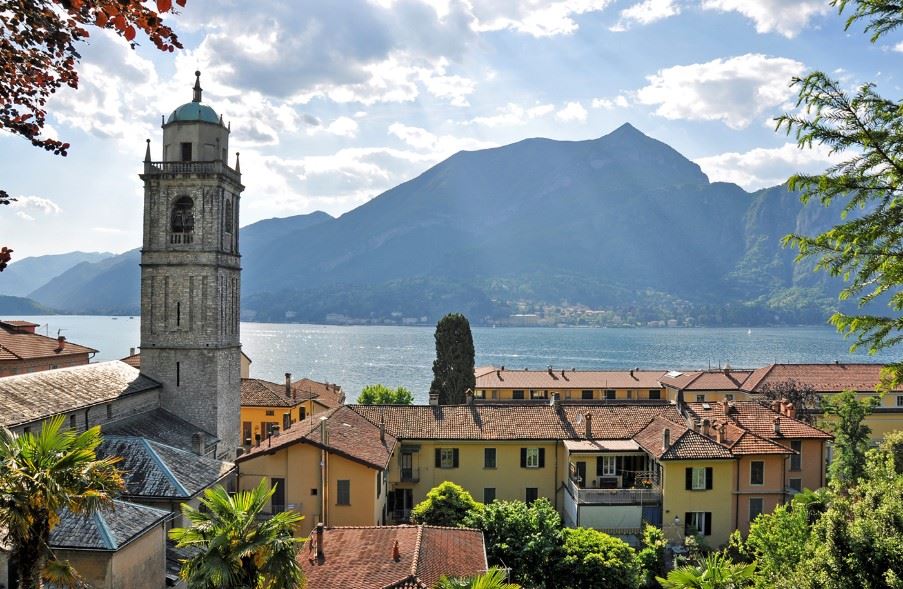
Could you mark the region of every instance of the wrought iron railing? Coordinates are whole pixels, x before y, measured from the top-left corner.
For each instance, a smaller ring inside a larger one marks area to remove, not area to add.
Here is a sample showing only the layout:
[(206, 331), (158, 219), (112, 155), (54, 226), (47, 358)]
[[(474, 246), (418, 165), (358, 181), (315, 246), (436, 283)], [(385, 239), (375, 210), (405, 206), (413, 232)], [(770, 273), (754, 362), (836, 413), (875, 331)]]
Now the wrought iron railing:
[(608, 489), (581, 489), (573, 481), (568, 480), (568, 489), (571, 495), (575, 498), (578, 504), (610, 505), (649, 504), (660, 503), (662, 499), (662, 490), (657, 484), (648, 488)]
[(240, 182), (240, 174), (228, 166), (225, 162), (219, 161), (198, 162), (194, 161), (187, 162), (183, 161), (159, 161), (157, 162), (145, 162), (144, 174), (222, 174), (232, 179), (237, 182)]

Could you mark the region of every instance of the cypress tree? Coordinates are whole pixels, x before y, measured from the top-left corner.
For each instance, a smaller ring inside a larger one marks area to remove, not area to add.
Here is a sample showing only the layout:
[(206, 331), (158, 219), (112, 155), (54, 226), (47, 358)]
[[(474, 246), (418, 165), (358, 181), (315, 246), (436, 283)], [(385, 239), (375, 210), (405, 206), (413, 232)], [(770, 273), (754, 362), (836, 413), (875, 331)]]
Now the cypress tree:
[(438, 323), (435, 331), (436, 359), (433, 364), (434, 378), (430, 389), (430, 393), (439, 393), (439, 404), (464, 404), (466, 390), (475, 388), (474, 363), (474, 346), (469, 322), (464, 315), (457, 313), (445, 315)]

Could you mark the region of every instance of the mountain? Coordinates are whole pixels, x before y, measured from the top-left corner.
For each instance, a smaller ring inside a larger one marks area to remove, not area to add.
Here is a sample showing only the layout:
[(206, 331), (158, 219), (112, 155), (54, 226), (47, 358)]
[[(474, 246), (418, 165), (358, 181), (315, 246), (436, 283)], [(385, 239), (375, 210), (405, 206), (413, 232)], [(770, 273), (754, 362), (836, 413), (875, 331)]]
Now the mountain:
[[(554, 306), (562, 316), (586, 307), (604, 311), (606, 324), (631, 324), (672, 318), (687, 324), (821, 323), (836, 305), (837, 282), (794, 263), (794, 251), (781, 248), (779, 239), (789, 232), (819, 233), (838, 220), (838, 210), (801, 205), (798, 196), (779, 186), (749, 194), (734, 184), (710, 181), (700, 168), (670, 147), (626, 124), (604, 137), (585, 141), (558, 141), (536, 138), (493, 149), (457, 154), (336, 219), (322, 213), (262, 221), (241, 229), (243, 317), (261, 320), (397, 322), (401, 320), (433, 322), (446, 311), (464, 311), (477, 323)], [(104, 295), (116, 294), (110, 301), (137, 310), (138, 267), (131, 261), (131, 291), (126, 292), (125, 275), (103, 266), (116, 258), (77, 271), (82, 280), (53, 281), (32, 295), (43, 304), (74, 311), (100, 310)], [(89, 295), (96, 289), (107, 289), (102, 297)]]
[(0, 295), (0, 316), (9, 319), (14, 319), (22, 316), (33, 315), (41, 315), (52, 314), (53, 311), (43, 306), (28, 298), (4, 295)]
[(0, 294), (22, 297), (74, 266), (83, 262), (97, 262), (115, 255), (108, 252), (81, 252), (77, 251), (61, 254), (27, 257), (12, 263), (0, 274)]

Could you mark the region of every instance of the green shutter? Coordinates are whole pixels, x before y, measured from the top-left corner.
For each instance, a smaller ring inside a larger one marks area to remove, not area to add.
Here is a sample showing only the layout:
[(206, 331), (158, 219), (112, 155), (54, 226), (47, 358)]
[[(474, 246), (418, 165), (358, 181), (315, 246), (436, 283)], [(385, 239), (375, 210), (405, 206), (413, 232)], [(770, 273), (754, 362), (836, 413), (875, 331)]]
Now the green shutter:
[(526, 468), (527, 464), (527, 449), (525, 448), (521, 448), (520, 451), (520, 464), (521, 468)]
[(544, 468), (545, 464), (545, 448), (539, 448), (539, 463), (538, 461), (539, 468)]
[(437, 448), (435, 450), (435, 467), (437, 468), (441, 468), (441, 449)]
[(711, 520), (712, 512), (705, 512), (705, 518), (704, 529), (703, 533), (706, 537), (711, 535)]
[(453, 448), (453, 468), (458, 468), (459, 466), (459, 449), (455, 448), (454, 450)]
[(706, 467), (705, 472), (705, 488), (710, 491), (713, 487), (713, 467)]
[(685, 481), (687, 490), (691, 490), (693, 487), (693, 469), (690, 467), (686, 467), (686, 477)]

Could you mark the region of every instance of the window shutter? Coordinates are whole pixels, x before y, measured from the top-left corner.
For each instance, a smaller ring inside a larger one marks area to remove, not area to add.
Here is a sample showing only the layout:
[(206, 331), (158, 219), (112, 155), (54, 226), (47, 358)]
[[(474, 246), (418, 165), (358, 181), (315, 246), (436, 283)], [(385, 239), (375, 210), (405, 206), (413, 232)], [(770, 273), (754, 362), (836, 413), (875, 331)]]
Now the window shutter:
[(705, 512), (704, 533), (705, 536), (711, 536), (711, 512)]
[(599, 456), (596, 459), (596, 475), (598, 476), (602, 476), (604, 471), (603, 470), (603, 457)]
[(459, 464), (459, 449), (455, 448), (454, 450), (453, 448), (453, 466), (454, 468), (458, 468)]
[(706, 481), (705, 488), (710, 491), (713, 487), (713, 467), (706, 467), (705, 472), (705, 483)]
[(520, 464), (521, 468), (526, 468), (527, 462), (527, 449), (525, 448), (521, 448), (520, 451)]
[[(693, 471), (691, 467), (686, 467), (686, 490), (692, 490), (693, 475)], [(438, 457), (438, 453), (437, 456)]]
[(545, 448), (539, 448), (539, 468), (544, 468), (545, 464)]
[(441, 449), (437, 448), (435, 450), (435, 467), (440, 469), (441, 465)]

